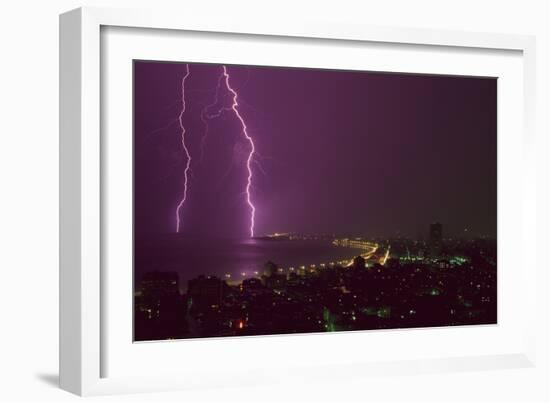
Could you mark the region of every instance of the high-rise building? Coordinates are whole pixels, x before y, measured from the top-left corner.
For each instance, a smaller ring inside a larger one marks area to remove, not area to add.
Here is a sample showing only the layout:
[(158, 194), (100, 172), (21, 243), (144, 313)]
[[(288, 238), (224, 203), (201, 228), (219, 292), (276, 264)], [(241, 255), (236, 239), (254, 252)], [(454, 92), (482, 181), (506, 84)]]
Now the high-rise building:
[(274, 262), (270, 261), (269, 261), (264, 264), (264, 276), (269, 277), (273, 276), (273, 275), (277, 274), (277, 270), (278, 268), (277, 266)]
[(154, 271), (146, 273), (142, 276), (141, 283), (141, 291), (143, 296), (157, 299), (163, 297), (179, 295), (179, 277), (177, 273), (173, 272)]
[(188, 297), (192, 299), (192, 304), (201, 308), (214, 305), (220, 305), (222, 300), (225, 281), (224, 283), (219, 277), (202, 275), (188, 281)]
[(430, 255), (432, 258), (441, 256), (442, 250), (442, 224), (438, 222), (430, 224), (429, 243)]
[(179, 277), (177, 273), (173, 272), (169, 272), (155, 271), (146, 273), (142, 276), (140, 288), (140, 294), (136, 295), (134, 315), (135, 323), (135, 340), (152, 340), (172, 338), (176, 338), (187, 324), (182, 318), (184, 305), (181, 296), (179, 288)]

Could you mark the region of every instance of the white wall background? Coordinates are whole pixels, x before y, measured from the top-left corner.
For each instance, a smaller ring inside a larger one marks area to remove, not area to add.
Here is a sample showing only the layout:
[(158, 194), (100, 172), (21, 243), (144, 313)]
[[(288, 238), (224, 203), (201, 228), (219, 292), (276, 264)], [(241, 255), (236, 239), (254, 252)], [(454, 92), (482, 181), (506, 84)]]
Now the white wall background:
[[(539, 220), (538, 241), (539, 260), (543, 259), (548, 235), (542, 230), (550, 227), (548, 210), (543, 208), (550, 205), (548, 173), (550, 89), (550, 12), (545, 1), (461, 0), (387, 0), (289, 1), (201, 0), (187, 1), (152, 0), (72, 1), (11, 0), (1, 4), (0, 41), (0, 262), (0, 400), (7, 402), (57, 402), (76, 401), (76, 397), (57, 389), (58, 283), (58, 14), (81, 5), (95, 5), (117, 7), (179, 7), (183, 12), (226, 15), (229, 19), (233, 13), (244, 13), (252, 18), (264, 14), (283, 20), (289, 15), (312, 15), (324, 19), (378, 25), (444, 28), (537, 35), (538, 105)], [(232, 389), (93, 398), (94, 400), (123, 402), (202, 401), (330, 401), (443, 401), (447, 402), (516, 401), (550, 401), (548, 382), (550, 378), (550, 343), (548, 275), (541, 261), (539, 302), (540, 328), (538, 342), (539, 365), (536, 369), (492, 371), (488, 372), (353, 379), (346, 383), (261, 387), (250, 389)]]

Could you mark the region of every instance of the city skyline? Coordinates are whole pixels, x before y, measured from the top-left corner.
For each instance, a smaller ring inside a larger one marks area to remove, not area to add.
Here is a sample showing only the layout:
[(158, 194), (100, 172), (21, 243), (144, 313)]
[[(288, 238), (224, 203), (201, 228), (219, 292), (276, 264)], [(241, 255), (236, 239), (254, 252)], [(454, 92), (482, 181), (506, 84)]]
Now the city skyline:
[[(375, 242), (364, 239), (350, 238), (333, 239), (331, 243), (336, 248), (347, 249), (349, 258), (317, 264), (283, 267), (270, 260), (256, 264), (255, 271), (233, 276), (211, 274), (226, 265), (224, 259), (213, 260), (201, 266), (207, 271), (182, 279), (189, 273), (165, 270), (150, 270), (140, 274), (134, 293), (134, 341), (276, 334), (346, 331), (404, 328), (476, 325), (497, 323), (497, 303), (496, 240), (466, 240), (443, 238), (443, 225), (433, 222), (429, 227), (429, 240), (425, 242), (412, 241), (405, 238)], [(275, 234), (260, 242), (270, 245), (290, 242), (300, 248), (317, 241), (317, 237), (299, 236), (291, 234)], [(185, 260), (178, 259), (180, 264), (193, 265), (188, 254)], [(185, 243), (177, 242), (177, 248), (190, 246)]]

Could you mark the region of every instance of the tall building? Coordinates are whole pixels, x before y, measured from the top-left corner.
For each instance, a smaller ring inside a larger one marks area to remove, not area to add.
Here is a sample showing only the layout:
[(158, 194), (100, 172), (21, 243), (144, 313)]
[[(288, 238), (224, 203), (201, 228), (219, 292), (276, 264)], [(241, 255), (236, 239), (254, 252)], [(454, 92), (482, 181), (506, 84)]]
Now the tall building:
[(274, 262), (270, 261), (269, 261), (264, 264), (264, 276), (269, 277), (273, 276), (273, 275), (277, 274), (277, 266)]
[(184, 305), (181, 296), (179, 288), (179, 277), (177, 273), (173, 272), (167, 272), (158, 271), (145, 273), (142, 277), (141, 282), (141, 294), (135, 298), (135, 308), (134, 312), (135, 326), (134, 340), (155, 340), (179, 337), (187, 323), (182, 319)]
[(142, 276), (141, 283), (141, 290), (143, 296), (156, 299), (169, 296), (179, 296), (179, 275), (175, 272), (168, 272), (156, 271), (146, 273)]
[(202, 308), (214, 305), (220, 305), (223, 297), (224, 284), (226, 283), (217, 277), (201, 275), (188, 281), (188, 292), (187, 290), (188, 297), (192, 299), (192, 304), (198, 308)]
[(430, 224), (429, 243), (430, 255), (432, 258), (441, 256), (442, 250), (442, 223), (437, 222)]

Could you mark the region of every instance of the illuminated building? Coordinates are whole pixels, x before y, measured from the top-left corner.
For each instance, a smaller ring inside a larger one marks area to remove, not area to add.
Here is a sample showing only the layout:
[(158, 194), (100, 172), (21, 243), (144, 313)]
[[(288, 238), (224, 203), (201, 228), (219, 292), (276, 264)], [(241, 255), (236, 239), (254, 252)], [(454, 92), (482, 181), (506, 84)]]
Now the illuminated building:
[(440, 256), (442, 252), (442, 224), (437, 222), (430, 225), (429, 242), (430, 254), (432, 258)]

